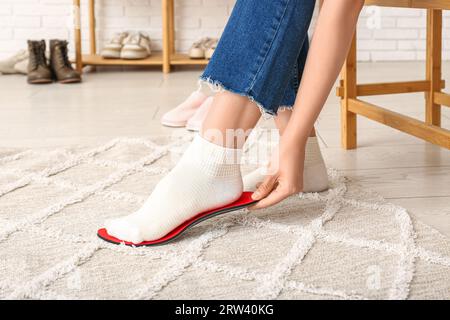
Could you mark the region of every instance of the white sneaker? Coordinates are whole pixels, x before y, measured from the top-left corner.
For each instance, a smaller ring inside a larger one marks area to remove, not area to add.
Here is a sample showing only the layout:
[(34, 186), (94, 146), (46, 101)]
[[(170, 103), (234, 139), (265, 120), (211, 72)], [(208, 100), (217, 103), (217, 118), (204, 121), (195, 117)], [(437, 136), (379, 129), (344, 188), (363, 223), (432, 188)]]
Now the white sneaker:
[(203, 43), (209, 38), (203, 38), (199, 40), (195, 42), (194, 42), (189, 50), (189, 57), (192, 59), (203, 59), (205, 56), (205, 51), (203, 45)]
[(148, 35), (142, 32), (137, 32), (139, 33), (134, 33), (129, 35), (124, 41), (124, 44), (120, 56), (123, 59), (128, 59), (132, 60), (139, 59), (145, 59), (151, 55), (151, 41)]
[(28, 69), (29, 59), (28, 54), (27, 57), (25, 59), (18, 62), (14, 65), (14, 69), (16, 72), (17, 73), (27, 75), (28, 73)]
[(192, 59), (203, 59), (206, 57), (208, 49), (210, 49), (218, 40), (215, 38), (206, 37), (194, 42), (189, 51), (189, 57)]
[(211, 59), (218, 43), (218, 39), (211, 39), (211, 41), (206, 42), (205, 45), (205, 58), (209, 60)]
[(104, 58), (109, 59), (119, 59), (120, 57), (121, 51), (123, 47), (124, 41), (128, 36), (128, 32), (123, 32), (121, 33), (116, 33), (110, 41), (106, 44), (101, 52), (101, 56)]
[(14, 67), (20, 63), (25, 64), (25, 75), (27, 72), (28, 59), (29, 55), (27, 50), (20, 50), (20, 51), (11, 57), (6, 59), (2, 61), (0, 61), (0, 73), (5, 74), (12, 74), (23, 73), (22, 70), (18, 70)]

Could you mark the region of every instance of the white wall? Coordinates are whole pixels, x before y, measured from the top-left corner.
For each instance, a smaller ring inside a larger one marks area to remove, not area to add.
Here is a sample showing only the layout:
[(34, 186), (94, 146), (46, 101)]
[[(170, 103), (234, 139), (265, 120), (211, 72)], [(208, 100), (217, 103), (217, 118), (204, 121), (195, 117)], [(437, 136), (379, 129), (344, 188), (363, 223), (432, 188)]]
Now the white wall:
[[(425, 31), (426, 15), (425, 10), (416, 10), (387, 8), (371, 9), (365, 8), (359, 23), (359, 59), (363, 61), (406, 60), (423, 60), (425, 52)], [(71, 26), (72, 0), (0, 0), (0, 57), (7, 56), (26, 46), (26, 39), (54, 38), (73, 39)], [(161, 50), (161, 0), (97, 0), (98, 33), (99, 45), (115, 32), (123, 30), (143, 30), (149, 33), (154, 42), (154, 50)], [(219, 36), (236, 0), (176, 0), (176, 40), (177, 50), (186, 51), (192, 42), (202, 36)], [(444, 18), (444, 58), (450, 61), (450, 13), (446, 12)], [(87, 0), (81, 0), (84, 6), (82, 23), (84, 35), (83, 41), (84, 49), (88, 50), (87, 16), (86, 12)]]

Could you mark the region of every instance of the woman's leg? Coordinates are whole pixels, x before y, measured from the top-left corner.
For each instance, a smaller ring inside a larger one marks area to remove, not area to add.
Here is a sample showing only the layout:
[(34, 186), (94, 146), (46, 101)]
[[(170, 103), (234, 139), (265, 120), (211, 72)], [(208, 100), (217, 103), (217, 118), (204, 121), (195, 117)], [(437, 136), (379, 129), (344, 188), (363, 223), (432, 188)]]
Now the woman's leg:
[(265, 179), (253, 196), (258, 202), (252, 209), (264, 208), (276, 204), (289, 196), (302, 190), (301, 176), (302, 170), (298, 171), (298, 166), (303, 162), (306, 142), (316, 120), (320, 113), (348, 52), (360, 12), (364, 4), (364, 0), (326, 0), (322, 5), (307, 61), (301, 85), (295, 103), (296, 107), (285, 130), (280, 144), (279, 159), (284, 165), (276, 169), (276, 171)]
[(260, 116), (260, 108), (270, 114), (275, 114), (283, 96), (284, 89), (289, 81), (289, 67), (294, 65), (305, 39), (314, 7), (315, 0), (294, 1), (284, 0), (238, 0), (215, 52), (202, 77), (203, 80), (216, 87), (220, 84), (223, 90), (215, 97), (210, 111), (203, 125), (201, 135), (196, 137), (173, 170), (159, 182), (142, 208), (129, 216), (108, 222), (106, 228), (109, 234), (123, 240), (138, 243), (144, 240), (155, 240), (165, 235), (183, 222), (201, 212), (233, 202), (241, 195), (243, 186), (240, 170), (240, 149), (244, 143), (247, 131), (254, 127)]
[[(327, 171), (316, 136), (314, 128), (313, 128), (307, 141), (305, 153), (305, 161), (303, 177), (303, 192), (320, 192), (328, 189), (329, 185)], [(277, 115), (274, 120), (281, 137), (292, 115), (292, 110), (301, 80), (309, 49), (309, 42), (305, 41), (303, 47), (297, 60), (297, 64), (293, 71), (291, 81), (286, 89), (282, 103), (283, 111), (279, 110)], [(256, 190), (258, 185), (263, 182), (269, 172), (264, 165), (243, 177), (244, 191), (252, 191)], [(272, 156), (277, 157), (277, 149), (275, 148)], [(303, 169), (299, 167), (299, 170)]]
[[(253, 101), (267, 114), (276, 115), (279, 107), (285, 105), (285, 91), (292, 81), (292, 76), (297, 65), (297, 60), (305, 43), (315, 4), (315, 0), (292, 1), (288, 0), (237, 0), (233, 12), (218, 44), (212, 59), (208, 64), (201, 78), (214, 88), (219, 88), (248, 97)], [(295, 100), (295, 91), (290, 98), (292, 107)]]
[(234, 148), (241, 149), (251, 129), (253, 129), (261, 116), (261, 113), (256, 104), (245, 97), (226, 91), (216, 93), (210, 110), (202, 126), (201, 135), (210, 142), (230, 148)]
[(240, 165), (241, 149), (247, 136), (246, 132), (255, 126), (261, 114), (257, 106), (247, 98), (228, 92), (221, 92), (216, 95), (211, 109), (203, 126), (201, 136), (197, 136), (177, 164), (157, 185), (143, 206), (136, 212), (126, 217), (107, 222), (106, 227), (109, 234), (117, 238), (135, 243), (139, 243), (145, 240), (155, 240), (162, 237), (185, 221), (201, 212), (228, 204), (238, 199), (242, 193), (243, 187)]

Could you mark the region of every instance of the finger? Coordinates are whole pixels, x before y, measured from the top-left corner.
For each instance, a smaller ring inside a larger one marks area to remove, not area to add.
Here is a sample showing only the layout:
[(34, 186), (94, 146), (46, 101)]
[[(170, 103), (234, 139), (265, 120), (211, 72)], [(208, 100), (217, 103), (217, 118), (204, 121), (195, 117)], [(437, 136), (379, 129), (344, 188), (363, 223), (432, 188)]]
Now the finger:
[(276, 181), (276, 177), (274, 176), (267, 176), (265, 179), (257, 189), (252, 195), (252, 199), (255, 200), (260, 200), (265, 197), (274, 189)]
[(291, 195), (289, 193), (284, 191), (280, 188), (277, 188), (271, 192), (268, 196), (259, 201), (254, 205), (249, 208), (251, 210), (261, 209), (269, 207), (278, 203)]

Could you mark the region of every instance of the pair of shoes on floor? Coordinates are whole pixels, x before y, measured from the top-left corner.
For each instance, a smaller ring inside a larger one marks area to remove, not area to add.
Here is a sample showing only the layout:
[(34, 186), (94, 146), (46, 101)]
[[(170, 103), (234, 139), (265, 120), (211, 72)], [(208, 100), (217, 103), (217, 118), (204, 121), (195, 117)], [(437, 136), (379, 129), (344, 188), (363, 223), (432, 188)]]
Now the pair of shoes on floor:
[(0, 73), (3, 74), (27, 74), (28, 72), (28, 59), (29, 55), (27, 50), (21, 50), (12, 56), (4, 60), (0, 61)]
[(142, 32), (124, 32), (115, 34), (113, 38), (106, 44), (101, 52), (101, 56), (106, 59), (119, 59), (136, 60), (148, 58), (151, 54), (151, 42), (150, 38), (146, 33)]
[(163, 115), (161, 122), (163, 125), (171, 127), (184, 127), (191, 131), (200, 131), (201, 127), (206, 116), (210, 108), (212, 103), (213, 97), (209, 97), (200, 91), (195, 91), (183, 102), (175, 108)]
[(216, 48), (218, 42), (218, 38), (213, 38), (205, 37), (195, 42), (191, 47), (189, 51), (189, 57), (192, 59), (211, 59), (212, 56)]
[(35, 41), (28, 40), (28, 47), (29, 56), (28, 69), (28, 83), (33, 84), (46, 84), (55, 81), (66, 84), (69, 83), (76, 83), (81, 82), (81, 77), (79, 73), (73, 69), (68, 57), (68, 42), (64, 40), (49, 40), (50, 52), (49, 63), (47, 62), (46, 53), (46, 45), (45, 40)]

